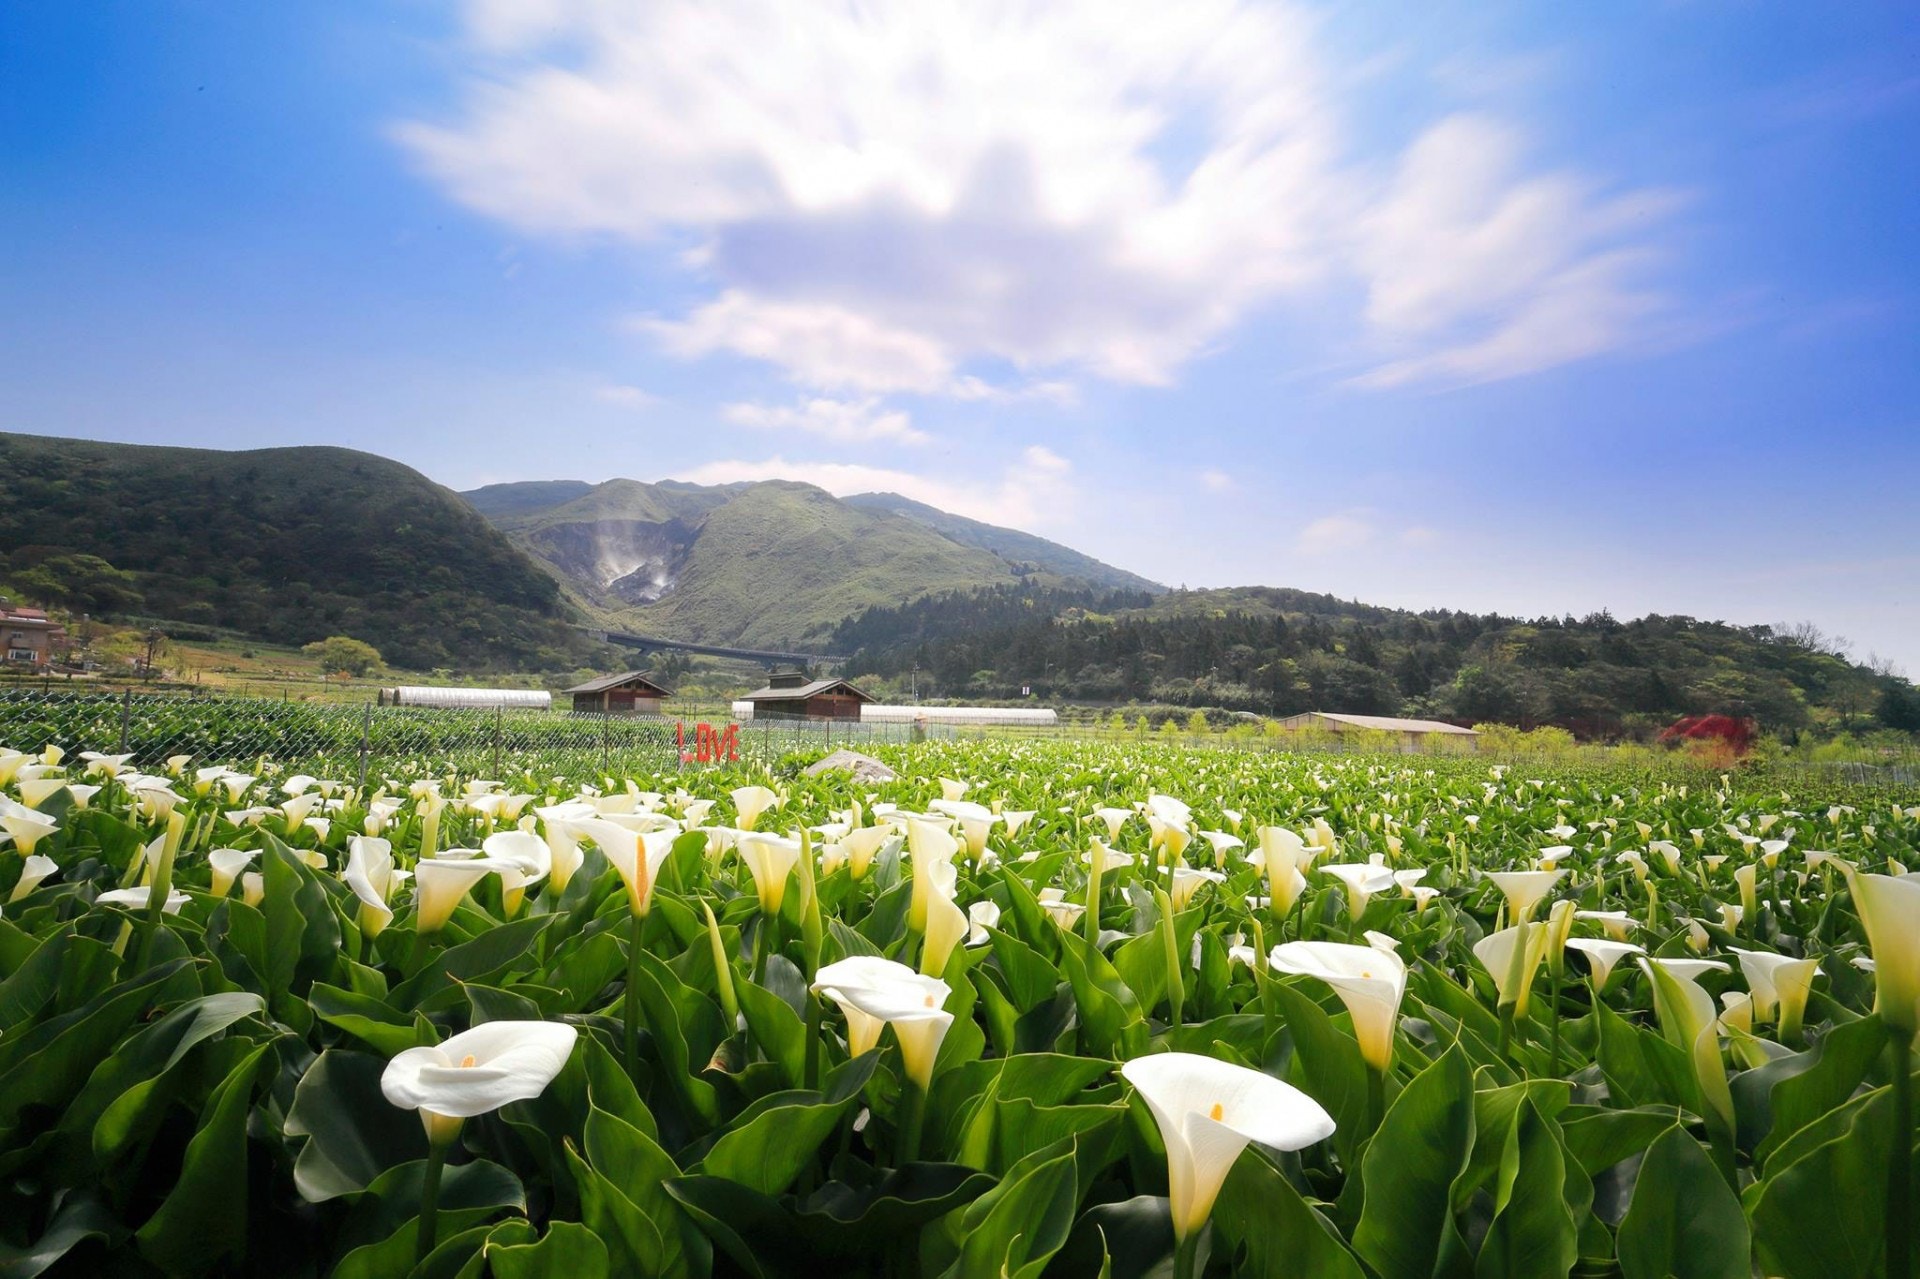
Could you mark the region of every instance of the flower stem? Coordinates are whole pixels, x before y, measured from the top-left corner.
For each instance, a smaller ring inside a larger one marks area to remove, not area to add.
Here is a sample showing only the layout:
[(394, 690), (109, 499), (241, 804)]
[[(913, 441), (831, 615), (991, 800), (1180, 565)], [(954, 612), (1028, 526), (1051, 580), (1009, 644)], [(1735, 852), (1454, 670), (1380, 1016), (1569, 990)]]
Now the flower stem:
[(1385, 1109), (1385, 1088), (1387, 1072), (1383, 1069), (1376, 1069), (1370, 1066), (1367, 1069), (1367, 1128), (1369, 1132), (1376, 1131), (1383, 1120)]
[(1562, 975), (1558, 970), (1551, 974), (1550, 985), (1550, 1076), (1556, 1078), (1560, 1077), (1561, 1059), (1561, 997)]
[(903, 1111), (900, 1143), (895, 1162), (896, 1167), (918, 1160), (925, 1115), (926, 1097), (924, 1090), (910, 1080), (903, 1085)]
[(1174, 1260), (1174, 1279), (1195, 1279), (1195, 1269), (1199, 1239), (1197, 1232), (1177, 1242)]
[(1514, 1027), (1515, 1004), (1503, 1003), (1498, 1008), (1499, 1026), (1498, 1054), (1503, 1060), (1508, 1058)]
[(1913, 1065), (1912, 1053), (1914, 1032), (1889, 1026), (1893, 1076), (1893, 1094), (1895, 1114), (1893, 1147), (1888, 1173), (1885, 1225), (1887, 1273), (1890, 1279), (1910, 1279), (1913, 1274), (1913, 1250), (1915, 1221), (1913, 1211), (1911, 1175), (1914, 1122), (1912, 1075)]
[(802, 1086), (808, 1090), (816, 1090), (819, 1086), (823, 1003), (822, 998), (810, 989), (805, 992), (806, 1004), (804, 1058)]
[(437, 1212), (442, 1173), (448, 1147), (441, 1142), (430, 1143), (429, 1153), (422, 1185), (416, 1247), (416, 1265), (431, 1253), (435, 1245), (437, 1229)]
[(631, 915), (624, 1006), (624, 1032), (623, 1051), (624, 1065), (630, 1077), (637, 1077), (638, 1042), (637, 1037), (640, 1017), (638, 984), (640, 969), (641, 939), (644, 917), (639, 915)]

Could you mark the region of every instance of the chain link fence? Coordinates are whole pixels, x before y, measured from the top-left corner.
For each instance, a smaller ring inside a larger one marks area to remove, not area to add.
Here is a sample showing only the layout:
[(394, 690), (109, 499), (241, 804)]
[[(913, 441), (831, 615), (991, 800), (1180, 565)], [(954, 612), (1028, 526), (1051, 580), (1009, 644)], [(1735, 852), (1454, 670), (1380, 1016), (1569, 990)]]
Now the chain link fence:
[[(267, 766), (357, 782), (458, 772), (496, 777), (611, 777), (724, 764), (769, 770), (792, 753), (816, 756), (842, 746), (858, 750), (936, 740), (1003, 739), (1369, 755), (1332, 735), (1322, 740), (1113, 729), (1093, 723), (1052, 726), (922, 724), (767, 718), (736, 722), (726, 706), (669, 703), (663, 715), (643, 716), (518, 709), (455, 709), (55, 687), (0, 689), (0, 747), (36, 752), (48, 746), (131, 755), (137, 767), (156, 771), (172, 756), (189, 755), (197, 765)], [(1769, 761), (1763, 765), (1769, 781), (1798, 790), (1838, 787), (1887, 795), (1908, 805), (1920, 800), (1920, 757), (1910, 750), (1844, 759)], [(1716, 770), (1680, 756), (1645, 752), (1630, 757), (1604, 746), (1585, 746), (1546, 755), (1477, 752), (1473, 758), (1523, 768), (1613, 764), (1648, 780), (1697, 778)]]

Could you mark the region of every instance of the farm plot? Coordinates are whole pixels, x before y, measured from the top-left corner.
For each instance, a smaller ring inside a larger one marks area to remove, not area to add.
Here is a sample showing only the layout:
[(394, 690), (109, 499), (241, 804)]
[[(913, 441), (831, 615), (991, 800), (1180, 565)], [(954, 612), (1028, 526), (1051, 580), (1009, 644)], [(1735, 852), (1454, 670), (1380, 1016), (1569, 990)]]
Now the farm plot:
[(16, 742), (0, 768), (0, 1273), (453, 1275), (1292, 1275), (1421, 1279), (1444, 1275), (1911, 1276), (1914, 1249), (1912, 1049), (1920, 994), (1920, 802), (1752, 792), (1733, 776), (1660, 781), (1590, 770), (1525, 773), (1472, 760), (1328, 759), (1140, 747), (966, 742), (885, 749), (901, 778), (880, 785), (743, 770), (561, 779), (510, 753), (507, 776), (440, 775), (425, 761), (358, 780), (183, 756), (143, 772), (124, 757)]

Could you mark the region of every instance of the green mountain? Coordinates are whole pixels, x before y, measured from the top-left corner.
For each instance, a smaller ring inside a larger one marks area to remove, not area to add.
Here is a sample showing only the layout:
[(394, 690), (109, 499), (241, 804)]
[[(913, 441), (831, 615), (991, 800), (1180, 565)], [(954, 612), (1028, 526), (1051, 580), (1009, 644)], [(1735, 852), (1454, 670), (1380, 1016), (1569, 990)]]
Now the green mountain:
[(447, 666), (537, 670), (579, 666), (594, 649), (569, 623), (576, 619), (553, 579), (460, 497), (404, 465), (374, 455), (333, 447), (292, 447), (230, 452), (0, 434), (0, 578), (18, 595), (105, 614), (131, 613), (228, 628), (272, 642), (298, 644), (341, 633), (373, 643), (390, 663), (416, 669)]
[(815, 486), (786, 481), (710, 486), (667, 481), (652, 485), (618, 478), (580, 491), (566, 482), (491, 486), (468, 495), (518, 545), (549, 567), (569, 598), (610, 626), (706, 642), (783, 647), (821, 645), (842, 621), (866, 608), (944, 592), (1018, 583), (1116, 585), (1156, 590), (1156, 585), (1046, 540), (959, 517), (888, 494), (838, 500)]
[(1438, 610), (1415, 613), (1282, 588), (1255, 587), (1162, 593), (1063, 591), (1028, 586), (948, 594), (867, 610), (835, 630), (834, 650), (853, 654), (847, 673), (890, 681), (912, 672), (921, 695), (993, 700), (1020, 697), (1024, 688), (1047, 700), (1150, 703), (1284, 716), (1310, 710), (1566, 727), (1583, 736), (1650, 736), (1683, 715), (1753, 716), (1763, 728), (1786, 736), (1888, 729), (1920, 733), (1920, 689), (1885, 670), (1859, 665), (1806, 629), (1735, 625), (1680, 616), (1519, 618)]
[(840, 499), (846, 504), (868, 512), (897, 514), (924, 525), (965, 546), (986, 550), (1011, 564), (1026, 564), (1038, 571), (1108, 589), (1159, 593), (1166, 588), (1141, 576), (1114, 567), (1065, 546), (1031, 534), (962, 517), (894, 493), (862, 493)]

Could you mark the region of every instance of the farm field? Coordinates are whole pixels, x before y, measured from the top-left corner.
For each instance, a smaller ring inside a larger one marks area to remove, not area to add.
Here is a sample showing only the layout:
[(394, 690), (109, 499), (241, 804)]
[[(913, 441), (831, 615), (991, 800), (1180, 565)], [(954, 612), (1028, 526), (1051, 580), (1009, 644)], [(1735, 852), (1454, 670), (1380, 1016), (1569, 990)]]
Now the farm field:
[(613, 775), (510, 749), (486, 775), (444, 771), (432, 739), (382, 758), (361, 787), (343, 747), (300, 767), (204, 754), (114, 756), (14, 738), (0, 764), (0, 1274), (1195, 1276), (1861, 1276), (1914, 1272), (1912, 1051), (1920, 993), (1920, 796), (1842, 786), (1785, 791), (1765, 774), (1509, 765), (1468, 757), (1328, 757), (1108, 743), (940, 741), (875, 749), (897, 779), (801, 774), (808, 755), (721, 769)]

